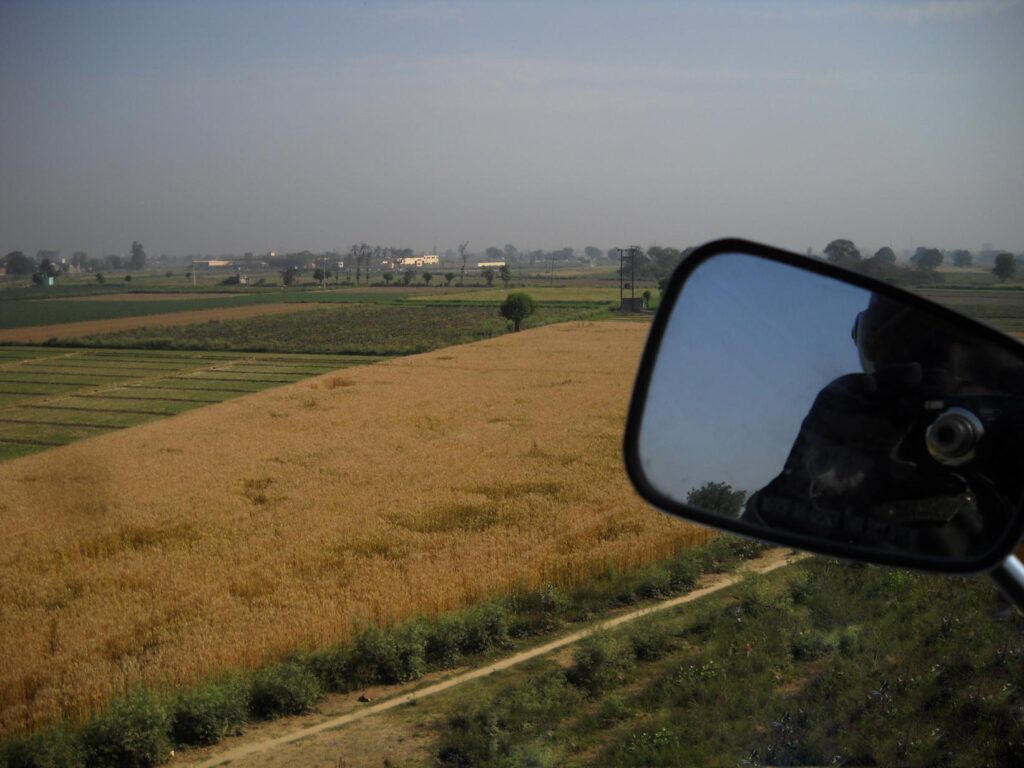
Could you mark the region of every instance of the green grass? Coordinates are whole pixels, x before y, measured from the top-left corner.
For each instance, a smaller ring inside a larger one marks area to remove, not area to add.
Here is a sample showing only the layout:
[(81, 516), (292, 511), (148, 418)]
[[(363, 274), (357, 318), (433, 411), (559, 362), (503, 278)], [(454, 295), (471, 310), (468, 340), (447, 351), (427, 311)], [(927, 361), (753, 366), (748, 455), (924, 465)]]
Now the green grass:
[(352, 356), (113, 350), (53, 350), (45, 348), (0, 348), (0, 460), (9, 459), (191, 410), (203, 406), (354, 365), (381, 360), (377, 357)]
[[(400, 355), (418, 353), (456, 344), (497, 336), (509, 331), (509, 322), (499, 316), (494, 306), (460, 306), (343, 304), (292, 314), (275, 315), (162, 328), (143, 328), (61, 341), (60, 345), (121, 348), (209, 350), (234, 350), (254, 352), (291, 352), (350, 355)], [(529, 327), (592, 316), (594, 308), (541, 306), (523, 325)]]
[(814, 559), (765, 577), (752, 577), (739, 587), (682, 611), (665, 613), (581, 646), (566, 667), (553, 658), (523, 674), (510, 674), (504, 684), (466, 686), (443, 703), (448, 716), (435, 746), (435, 760), (441, 764), (482, 766), (541, 765), (660, 766), (719, 765), (1001, 765), (1013, 763), (1024, 748), (1024, 694), (1020, 661), (1024, 653), (1021, 617), (999, 620), (995, 589), (987, 579), (953, 579)]
[(918, 292), (924, 297), (988, 324), (1002, 331), (1011, 333), (1024, 331), (1024, 291), (1006, 287), (949, 289), (944, 287), (938, 288), (923, 289)]

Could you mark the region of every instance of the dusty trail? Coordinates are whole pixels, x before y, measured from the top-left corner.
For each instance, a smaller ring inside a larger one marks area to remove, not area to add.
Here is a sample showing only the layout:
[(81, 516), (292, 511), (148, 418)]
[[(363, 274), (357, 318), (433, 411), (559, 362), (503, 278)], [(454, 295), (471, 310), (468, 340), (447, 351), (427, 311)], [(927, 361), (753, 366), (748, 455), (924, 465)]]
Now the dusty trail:
[(198, 768), (211, 768), (224, 765), (333, 730), (363, 719), (443, 692), (460, 685), (515, 666), (573, 644), (596, 632), (611, 629), (655, 613), (696, 601), (735, 584), (748, 572), (764, 574), (796, 562), (806, 556), (790, 554), (781, 549), (773, 549), (731, 573), (713, 575), (701, 580), (702, 586), (684, 595), (623, 614), (532, 648), (521, 651), (491, 664), (465, 672), (416, 690), (396, 695), (382, 702), (324, 720), (316, 724), (296, 729), (275, 737), (243, 743), (196, 763), (190, 763)]

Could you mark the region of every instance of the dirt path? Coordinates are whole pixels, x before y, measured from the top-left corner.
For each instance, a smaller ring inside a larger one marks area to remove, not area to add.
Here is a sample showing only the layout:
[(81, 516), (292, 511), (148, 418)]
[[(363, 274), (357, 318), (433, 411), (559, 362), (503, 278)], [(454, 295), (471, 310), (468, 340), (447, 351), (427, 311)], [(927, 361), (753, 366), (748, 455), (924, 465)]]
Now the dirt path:
[(324, 306), (316, 303), (295, 303), (264, 304), (196, 310), (65, 323), (5, 329), (0, 330), (0, 342), (42, 343), (51, 338), (70, 338), (145, 327), (164, 327), (205, 322), (211, 320), (228, 320), (245, 318), (258, 315), (287, 314)]
[(702, 579), (699, 588), (684, 595), (620, 615), (540, 645), (519, 652), (491, 664), (454, 675), (446, 679), (406, 693), (399, 693), (384, 701), (291, 730), (271, 738), (260, 738), (258, 733), (253, 733), (254, 739), (236, 745), (196, 763), (178, 763), (204, 768), (224, 765), (330, 731), (383, 712), (424, 699), (463, 684), (512, 667), (576, 643), (595, 632), (611, 629), (657, 612), (667, 610), (702, 598), (740, 582), (746, 572), (767, 573), (800, 560), (805, 556), (788, 554), (786, 550), (773, 549), (734, 572), (709, 576)]

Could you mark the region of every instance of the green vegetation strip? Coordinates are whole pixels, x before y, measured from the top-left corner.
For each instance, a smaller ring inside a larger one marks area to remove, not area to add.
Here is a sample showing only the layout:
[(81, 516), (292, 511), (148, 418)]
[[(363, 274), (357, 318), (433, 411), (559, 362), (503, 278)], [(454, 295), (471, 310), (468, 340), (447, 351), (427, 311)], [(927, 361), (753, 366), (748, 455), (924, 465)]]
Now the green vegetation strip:
[(538, 592), (522, 591), (432, 619), (418, 619), (387, 629), (367, 627), (354, 642), (291, 657), (283, 663), (250, 672), (229, 673), (185, 691), (167, 693), (137, 688), (114, 700), (89, 722), (81, 724), (60, 723), (49, 730), (24, 739), (10, 739), (0, 750), (9, 768), (40, 765), (84, 766), (88, 768), (157, 765), (168, 760), (174, 747), (213, 744), (244, 727), (247, 720), (261, 720), (308, 712), (325, 691), (346, 692), (371, 685), (415, 681), (431, 670), (448, 669), (498, 652), (505, 653), (517, 643), (548, 635), (570, 623), (588, 621), (597, 612), (691, 591), (701, 573), (729, 570), (762, 550), (757, 544), (723, 536), (702, 548), (687, 550), (664, 561), (629, 571), (605, 570), (570, 594), (550, 586)]
[(577, 649), (568, 667), (553, 663), (511, 683), (455, 701), (434, 752), (436, 764), (452, 766), (571, 765), (595, 764), (609, 767), (720, 765), (1017, 765), (1024, 746), (1024, 692), (1020, 662), (1024, 655), (1024, 620), (1002, 604), (988, 579), (956, 579), (814, 559), (764, 577), (751, 577), (729, 596), (707, 600), (686, 613), (660, 615), (627, 630), (590, 638)]

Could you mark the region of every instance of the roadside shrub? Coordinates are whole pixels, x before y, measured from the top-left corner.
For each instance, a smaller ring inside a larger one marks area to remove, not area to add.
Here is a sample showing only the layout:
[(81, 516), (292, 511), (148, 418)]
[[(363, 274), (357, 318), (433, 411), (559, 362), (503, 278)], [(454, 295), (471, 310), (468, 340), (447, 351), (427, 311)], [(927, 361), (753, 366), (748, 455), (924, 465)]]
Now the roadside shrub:
[(568, 596), (554, 585), (548, 584), (538, 591), (527, 592), (516, 594), (512, 600), (512, 604), (515, 616), (509, 631), (514, 636), (522, 636), (550, 631), (559, 627), (571, 607), (572, 602)]
[(178, 696), (172, 706), (171, 735), (175, 743), (190, 745), (207, 745), (216, 743), (229, 734), (239, 733), (248, 713), (249, 701), (249, 691), (241, 677), (232, 676), (227, 678), (200, 686)]
[(642, 661), (650, 661), (659, 658), (671, 649), (672, 643), (672, 637), (666, 625), (647, 619), (639, 621), (629, 630), (628, 637), (635, 659)]
[(629, 649), (616, 639), (601, 633), (595, 633), (580, 642), (573, 655), (573, 664), (566, 672), (566, 679), (574, 686), (593, 696), (623, 682), (632, 667), (632, 655)]
[(464, 613), (465, 633), (461, 650), (465, 654), (471, 654), (480, 653), (498, 645), (504, 644), (508, 640), (509, 632), (509, 619), (507, 606), (497, 600), (491, 600), (469, 609)]
[(458, 661), (466, 642), (466, 627), (461, 613), (439, 616), (426, 630), (424, 653), (426, 662), (433, 667), (444, 668), (454, 666)]
[(170, 716), (167, 708), (151, 693), (143, 689), (138, 689), (125, 696), (113, 700), (103, 714), (95, 718), (83, 729), (82, 736), (86, 767), (95, 768), (149, 768), (165, 761), (170, 757), (171, 745), (169, 738)]
[(303, 666), (311, 672), (320, 683), (324, 690), (332, 692), (347, 692), (356, 684), (354, 670), (356, 663), (356, 654), (353, 648), (345, 646), (337, 646), (308, 654), (303, 660)]
[(640, 579), (636, 587), (635, 593), (638, 598), (643, 599), (663, 598), (673, 594), (672, 575), (668, 569), (660, 565), (652, 565), (642, 570)]
[(366, 682), (377, 681), (390, 684), (410, 681), (421, 677), (426, 670), (425, 651), (425, 635), (421, 623), (411, 623), (387, 631), (372, 627), (364, 631), (357, 642), (356, 653), (358, 665), (362, 671), (362, 676)]
[(0, 751), (0, 764), (8, 768), (77, 768), (84, 765), (84, 756), (81, 745), (66, 726), (62, 725), (54, 729), (33, 736), (27, 739), (8, 742)]
[(668, 561), (667, 566), (671, 579), (671, 586), (674, 592), (684, 592), (693, 589), (701, 573), (700, 562), (689, 552), (685, 552), (672, 558)]
[(478, 713), (471, 716), (459, 715), (450, 718), (444, 737), (437, 751), (437, 759), (440, 764), (460, 768), (488, 765), (502, 754), (508, 751), (504, 744), (500, 743), (497, 724), (493, 715), (489, 713)]
[(258, 718), (269, 718), (285, 715), (301, 714), (307, 712), (321, 695), (322, 689), (318, 680), (309, 670), (292, 661), (280, 665), (260, 670), (254, 674), (250, 694), (249, 708), (252, 715)]

